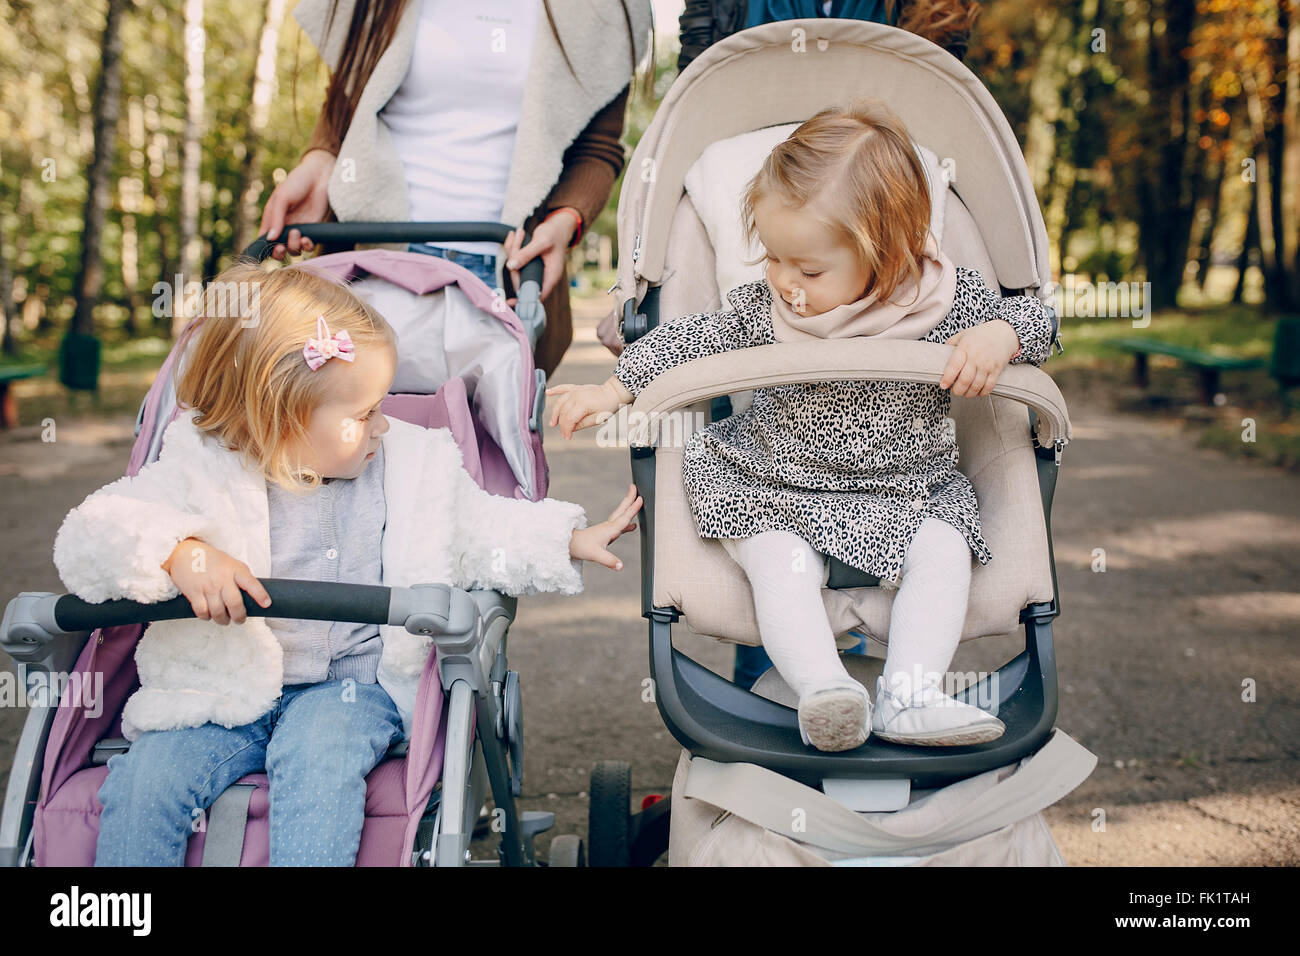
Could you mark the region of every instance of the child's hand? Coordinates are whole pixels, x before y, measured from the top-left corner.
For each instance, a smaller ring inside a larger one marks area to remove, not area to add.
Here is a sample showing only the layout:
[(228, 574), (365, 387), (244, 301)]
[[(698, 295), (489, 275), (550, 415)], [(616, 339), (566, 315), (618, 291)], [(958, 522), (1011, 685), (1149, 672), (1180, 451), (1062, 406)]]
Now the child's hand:
[(631, 401), (631, 393), (619, 383), (615, 376), (600, 385), (559, 385), (547, 390), (547, 396), (560, 395), (560, 400), (551, 408), (550, 427), (559, 427), (566, 440), (571, 438), (574, 431), (601, 423), (625, 404)]
[(183, 595), (189, 600), (197, 618), (205, 620), (210, 619), (219, 624), (243, 623), (247, 616), (240, 589), (247, 591), (263, 607), (269, 606), (271, 599), (260, 582), (243, 562), (195, 538), (187, 538), (178, 543), (162, 567), (171, 577)]
[(939, 385), (942, 390), (951, 387), (951, 395), (959, 397), (987, 396), (991, 393), (1001, 373), (1020, 346), (1017, 334), (1012, 326), (1004, 320), (996, 319), (962, 331), (948, 339), (946, 343), (957, 347), (946, 366)]
[(607, 546), (623, 534), (637, 528), (631, 519), (641, 508), (643, 500), (637, 493), (635, 485), (629, 485), (629, 492), (607, 520), (587, 528), (574, 531), (570, 543), (570, 556), (575, 559), (596, 561), (614, 570), (622, 570), (623, 564), (619, 558), (607, 550)]

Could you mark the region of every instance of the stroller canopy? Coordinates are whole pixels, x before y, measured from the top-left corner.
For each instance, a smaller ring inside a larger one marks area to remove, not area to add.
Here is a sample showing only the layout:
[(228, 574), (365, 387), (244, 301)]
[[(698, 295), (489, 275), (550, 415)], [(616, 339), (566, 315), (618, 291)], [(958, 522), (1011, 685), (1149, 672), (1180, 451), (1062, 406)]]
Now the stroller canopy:
[[(675, 81), (638, 145), (620, 198), (618, 232), (623, 250), (619, 268), (618, 305), (662, 280), (670, 224), (683, 193), (685, 174), (710, 143), (763, 127), (803, 121), (821, 109), (863, 97), (881, 98), (903, 119), (913, 139), (942, 158), (955, 157), (951, 186), (973, 215), (1001, 285), (1010, 289), (1045, 290), (1050, 280), (1047, 233), (1021, 151), (1001, 109), (971, 71), (937, 45), (893, 26), (850, 20), (805, 19), (776, 22), (742, 31), (710, 47)], [(817, 58), (817, 69), (809, 69), (808, 58)]]

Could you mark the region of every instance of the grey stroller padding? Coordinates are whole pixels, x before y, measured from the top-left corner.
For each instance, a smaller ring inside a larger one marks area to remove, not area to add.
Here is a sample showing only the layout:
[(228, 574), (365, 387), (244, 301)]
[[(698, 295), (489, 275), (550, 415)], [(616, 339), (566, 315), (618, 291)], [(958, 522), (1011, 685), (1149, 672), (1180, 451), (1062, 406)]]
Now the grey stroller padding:
[(387, 318), (400, 340), (397, 369), (391, 392), (435, 392), (451, 377), (463, 378), (474, 415), (500, 447), (520, 485), (530, 497), (535, 491), (531, 453), (520, 434), (525, 431), (516, 420), (522, 401), (522, 361), (514, 337), (506, 325), (476, 307), (454, 283), (444, 287), (439, 295), (420, 295), (376, 276), (354, 280), (348, 287)]
[[(1064, 865), (1046, 827), (1039, 813), (1085, 781), (1097, 762), (1096, 756), (1058, 729), (1043, 747), (1019, 762), (931, 791), (914, 791), (910, 805), (890, 813), (856, 813), (819, 791), (752, 763), (721, 763), (683, 753), (673, 788), (672, 833), (667, 856), (672, 865), (737, 864), (740, 860), (715, 860), (710, 852), (745, 853), (733, 834), (726, 840), (707, 840), (707, 830), (715, 830), (727, 812), (765, 831), (763, 855), (789, 853), (784, 865), (806, 865), (818, 858), (841, 860), (860, 857), (914, 857), (906, 863), (964, 848), (966, 856), (945, 861), (960, 865), (990, 865), (1008, 861), (1020, 865)], [(1028, 848), (1036, 858), (1025, 858)], [(767, 865), (784, 861), (768, 859)], [(703, 820), (706, 832), (698, 832)]]

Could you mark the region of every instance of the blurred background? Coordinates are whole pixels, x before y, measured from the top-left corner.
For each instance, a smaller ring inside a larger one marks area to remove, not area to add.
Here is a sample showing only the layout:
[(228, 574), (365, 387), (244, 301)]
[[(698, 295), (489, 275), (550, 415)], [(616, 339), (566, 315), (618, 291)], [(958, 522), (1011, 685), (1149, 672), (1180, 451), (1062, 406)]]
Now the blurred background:
[[(1300, 32), (1298, 0), (985, 0), (963, 59), (1001, 105), (1022, 147), (1048, 227), (1065, 351), (1046, 365), (1069, 401), (1074, 428), (1052, 522), (1063, 609), (1056, 632), (1062, 697), (1058, 725), (1100, 758), (1092, 778), (1046, 813), (1055, 838), (1071, 864), (1297, 864), (1300, 860), (1300, 662), (1295, 637), (1300, 631), (1300, 424), (1289, 389), (1300, 382)], [(132, 443), (132, 418), (176, 334), (167, 294), (185, 277), (212, 277), (254, 238), (264, 201), (304, 152), (324, 98), (326, 71), (290, 14), (294, 0), (0, 0), (0, 391), (9, 427), (0, 430), (0, 575), (9, 596), (28, 589), (63, 590), (49, 558), (54, 535), (66, 511), (123, 471)], [(584, 832), (591, 764), (607, 756), (631, 759), (637, 800), (668, 791), (680, 749), (643, 693), (647, 674), (636, 540), (618, 542), (624, 572), (589, 571), (582, 596), (535, 595), (512, 631), (511, 661), (525, 677), (529, 738), (522, 807), (557, 812), (557, 832)], [(574, 339), (554, 382), (602, 382), (615, 361), (597, 337), (617, 259), (617, 191), (571, 257)], [(626, 454), (598, 446), (592, 429), (568, 441), (546, 434), (553, 494), (604, 515), (627, 488)], [(653, 92), (633, 97), (625, 124), (628, 155), (677, 75), (679, 0), (658, 0)], [(1016, 635), (962, 647), (954, 669), (993, 668), (1021, 649)], [(26, 710), (0, 695), (0, 786), (4, 781)], [(691, 656), (721, 673), (732, 673), (732, 648), (686, 633), (675, 636)], [(1098, 290), (1120, 290), (1120, 302), (1098, 307)]]
[[(303, 151), (325, 95), (326, 70), (289, 13), (293, 0), (97, 0), (0, 0), (4, 24), (0, 41), (0, 369), (11, 368), (19, 422), (31, 424), (65, 411), (132, 409), (170, 346), (173, 319), (156, 304), (155, 283), (174, 285), (177, 275), (211, 277), (253, 239), (265, 199)], [(1195, 403), (1196, 382), (1175, 371), (1167, 384), (1132, 397), (1195, 422), (1208, 443), (1294, 467), (1300, 459), (1300, 443), (1268, 366), (1279, 317), (1300, 310), (1296, 209), (1300, 208), (1299, 43), (1293, 0), (987, 0), (975, 25), (965, 62), (993, 93), (1020, 140), (1046, 217), (1055, 270), (1067, 294), (1078, 282), (1145, 282), (1160, 339), (1182, 347), (1252, 360), (1210, 399), (1233, 407), (1218, 417)], [(1078, 386), (1109, 392), (1128, 380), (1132, 356), (1103, 344), (1127, 320), (1074, 318), (1066, 302), (1065, 353), (1058, 367), (1082, 372)], [(658, 0), (654, 95), (633, 98), (624, 135), (630, 151), (677, 72), (679, 0)], [(574, 295), (593, 298), (609, 286), (618, 251), (613, 223), (618, 191), (573, 256)], [(68, 333), (96, 338), (101, 346), (98, 369), (60, 368), (59, 347)], [(1275, 426), (1254, 443), (1234, 442), (1227, 426), (1242, 405)], [(1174, 368), (1177, 358), (1155, 355), (1153, 369)]]

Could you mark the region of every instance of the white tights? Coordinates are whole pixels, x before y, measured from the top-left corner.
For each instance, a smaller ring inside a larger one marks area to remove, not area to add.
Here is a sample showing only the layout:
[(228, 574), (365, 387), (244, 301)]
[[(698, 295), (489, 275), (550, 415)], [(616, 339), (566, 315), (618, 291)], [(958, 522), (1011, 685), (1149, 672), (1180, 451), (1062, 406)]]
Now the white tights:
[[(769, 531), (744, 539), (721, 539), (721, 543), (743, 569), (751, 585), (761, 640), (777, 671), (800, 697), (820, 685), (850, 679), (838, 656), (820, 592), (827, 575), (824, 559), (803, 539), (788, 531)], [(893, 602), (884, 675), (888, 686), (903, 691), (929, 673), (945, 673), (956, 651), (966, 614), (971, 570), (970, 550), (962, 534), (946, 521), (926, 517), (915, 536), (903, 563), (900, 585)]]

